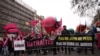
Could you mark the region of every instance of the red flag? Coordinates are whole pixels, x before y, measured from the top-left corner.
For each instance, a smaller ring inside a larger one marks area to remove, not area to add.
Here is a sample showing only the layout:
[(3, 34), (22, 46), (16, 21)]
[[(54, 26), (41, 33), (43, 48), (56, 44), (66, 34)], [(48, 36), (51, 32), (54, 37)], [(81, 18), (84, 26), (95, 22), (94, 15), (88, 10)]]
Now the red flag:
[(31, 20), (30, 23), (31, 26), (35, 26), (39, 21), (38, 19), (34, 19), (36, 20)]
[(58, 23), (61, 28), (62, 25), (62, 17), (61, 19)]
[(19, 30), (17, 29), (9, 29), (8, 32), (13, 33), (19, 32)]
[(41, 24), (44, 29), (45, 29), (47, 33), (51, 33), (49, 32), (57, 30), (55, 28), (55, 26), (56, 21), (55, 17), (50, 17), (52, 16), (45, 18), (42, 22), (42, 24)]
[(86, 28), (86, 26), (81, 24), (77, 26), (76, 31), (80, 32), (84, 32)]
[(98, 21), (94, 24), (96, 24), (96, 26), (100, 26), (100, 21)]
[(22, 36), (25, 36), (29, 33), (26, 32), (22, 32)]
[(56, 19), (53, 17), (49, 17), (45, 18), (42, 22), (42, 26), (45, 27), (50, 27), (54, 26), (55, 22), (56, 24)]
[(4, 30), (7, 30), (11, 28), (17, 28), (17, 25), (14, 23), (10, 23), (4, 26)]

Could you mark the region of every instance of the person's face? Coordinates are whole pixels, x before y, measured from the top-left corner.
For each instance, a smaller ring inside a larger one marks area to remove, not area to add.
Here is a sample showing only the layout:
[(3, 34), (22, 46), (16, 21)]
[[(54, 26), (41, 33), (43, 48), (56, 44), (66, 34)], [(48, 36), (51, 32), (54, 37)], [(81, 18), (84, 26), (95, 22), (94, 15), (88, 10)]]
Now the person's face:
[(63, 26), (64, 29), (66, 29), (66, 26)]

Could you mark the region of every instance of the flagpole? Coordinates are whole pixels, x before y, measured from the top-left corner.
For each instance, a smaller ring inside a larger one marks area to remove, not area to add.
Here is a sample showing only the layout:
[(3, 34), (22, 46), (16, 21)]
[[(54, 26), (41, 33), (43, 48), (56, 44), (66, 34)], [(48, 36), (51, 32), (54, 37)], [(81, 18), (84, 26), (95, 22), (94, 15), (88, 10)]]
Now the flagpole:
[[(80, 26), (79, 30), (80, 34), (81, 32), (81, 28)], [(80, 21), (80, 25), (81, 25), (81, 19)]]

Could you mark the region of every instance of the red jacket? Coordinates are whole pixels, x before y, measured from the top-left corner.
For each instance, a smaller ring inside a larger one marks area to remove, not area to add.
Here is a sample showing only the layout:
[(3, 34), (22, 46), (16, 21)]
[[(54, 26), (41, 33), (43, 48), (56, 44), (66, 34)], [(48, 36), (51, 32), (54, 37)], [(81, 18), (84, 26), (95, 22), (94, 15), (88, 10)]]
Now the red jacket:
[(0, 40), (0, 48), (4, 47), (3, 46), (3, 42), (4, 41)]

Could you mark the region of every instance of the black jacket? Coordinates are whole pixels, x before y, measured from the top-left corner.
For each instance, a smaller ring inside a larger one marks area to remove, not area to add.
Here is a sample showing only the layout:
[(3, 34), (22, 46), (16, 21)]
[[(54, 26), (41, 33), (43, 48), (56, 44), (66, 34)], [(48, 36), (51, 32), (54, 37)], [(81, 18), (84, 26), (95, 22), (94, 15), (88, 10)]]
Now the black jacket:
[(61, 34), (62, 35), (69, 35), (71, 33), (66, 29), (64, 29)]

